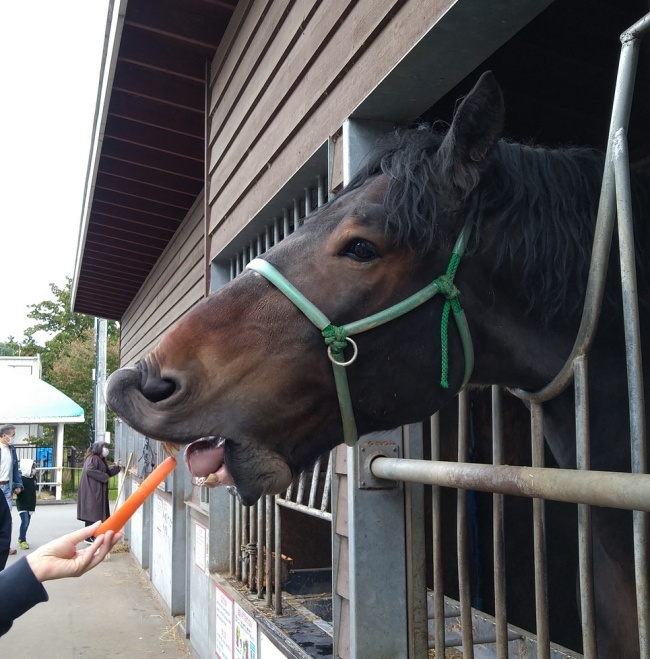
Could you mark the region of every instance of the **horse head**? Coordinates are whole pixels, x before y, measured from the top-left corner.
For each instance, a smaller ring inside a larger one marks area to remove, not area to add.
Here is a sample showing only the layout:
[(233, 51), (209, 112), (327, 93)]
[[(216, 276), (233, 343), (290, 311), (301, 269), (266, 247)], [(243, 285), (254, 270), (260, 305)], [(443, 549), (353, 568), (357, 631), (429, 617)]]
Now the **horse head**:
[[(437, 293), (407, 313), (355, 336), (359, 354), (345, 370), (354, 420), (359, 434), (394, 428), (426, 417), (447, 403), (462, 387), (468, 354), (453, 324), (444, 330), (446, 296), (466, 309), (470, 333), (478, 352), (471, 383), (496, 383), (527, 388), (542, 385), (559, 369), (570, 346), (558, 350), (537, 332), (540, 322), (533, 315), (517, 331), (529, 334), (526, 351), (516, 351), (508, 330), (522, 315), (510, 296), (501, 295), (499, 285), (512, 287), (512, 275), (486, 266), (485, 252), (473, 247), (447, 279), (455, 243), (466, 225), (485, 236), (490, 232), (491, 213), (480, 213), (476, 199), (497, 152), (505, 113), (502, 92), (491, 73), (484, 74), (458, 107), (448, 132), (442, 134), (428, 128), (408, 130), (374, 153), (365, 168), (332, 200), (312, 213), (297, 230), (262, 257), (335, 327), (350, 324), (392, 307), (437, 281)], [(252, 505), (261, 495), (281, 492), (315, 458), (343, 441), (343, 423), (333, 369), (321, 330), (276, 285), (250, 268), (205, 299), (170, 329), (153, 351), (134, 366), (118, 370), (108, 379), (107, 404), (132, 427), (149, 437), (189, 445), (184, 456), (191, 472), (216, 484), (235, 485), (242, 502)], [(352, 347), (343, 337), (343, 350), (335, 361), (351, 359)]]

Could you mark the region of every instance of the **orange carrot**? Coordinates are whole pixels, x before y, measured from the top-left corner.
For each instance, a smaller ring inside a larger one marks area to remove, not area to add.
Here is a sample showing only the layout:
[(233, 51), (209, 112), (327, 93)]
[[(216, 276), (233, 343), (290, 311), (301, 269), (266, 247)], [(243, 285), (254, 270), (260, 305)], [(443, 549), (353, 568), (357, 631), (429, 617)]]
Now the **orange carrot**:
[(170, 456), (163, 461), (141, 484), (133, 494), (126, 500), (122, 506), (118, 509), (105, 521), (101, 524), (95, 532), (95, 536), (102, 534), (109, 530), (117, 532), (121, 530), (126, 523), (147, 498), (158, 486), (173, 470), (177, 466), (177, 462), (175, 458)]

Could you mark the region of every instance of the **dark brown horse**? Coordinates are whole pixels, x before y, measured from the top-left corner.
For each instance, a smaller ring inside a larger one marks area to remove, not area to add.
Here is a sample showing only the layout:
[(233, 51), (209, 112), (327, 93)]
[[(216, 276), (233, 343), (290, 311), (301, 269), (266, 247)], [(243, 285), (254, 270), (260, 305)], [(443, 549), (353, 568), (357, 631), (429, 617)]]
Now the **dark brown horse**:
[[(585, 290), (603, 168), (603, 156), (586, 149), (548, 150), (501, 140), (504, 106), (501, 91), (492, 74), (486, 73), (462, 102), (446, 135), (424, 127), (394, 136), (370, 158), (364, 170), (332, 201), (315, 211), (296, 232), (263, 256), (336, 327), (371, 316), (436, 283), (437, 294), (405, 314), (355, 337), (359, 356), (346, 368), (351, 406), (359, 435), (422, 420), (446, 404), (460, 389), (470, 357), (452, 323), (440, 322), (451, 306), (454, 318), (462, 302), (476, 354), (470, 385), (496, 384), (533, 391), (552, 381), (570, 353), (577, 332)], [(106, 397), (112, 409), (135, 429), (152, 438), (189, 444), (185, 458), (193, 474), (235, 487), (243, 503), (251, 504), (264, 494), (281, 493), (308, 463), (343, 440), (342, 411), (321, 330), (263, 275), (249, 269), (198, 305), (170, 330), (157, 347), (134, 367), (121, 369), (110, 378)], [(598, 470), (630, 471), (628, 403), (619, 283), (615, 266), (610, 272), (603, 317), (589, 360), (592, 440), (591, 467)], [(594, 554), (599, 643), (602, 657), (638, 657), (630, 514), (594, 508)], [(574, 394), (571, 387), (545, 406), (545, 436), (560, 467), (575, 468)], [(647, 344), (649, 281), (647, 265), (648, 230), (646, 185), (634, 181), (643, 341)], [(338, 361), (352, 357), (352, 347), (338, 354), (347, 339), (329, 328), (324, 331)], [(472, 230), (460, 264), (452, 255), (453, 245), (466, 226)]]

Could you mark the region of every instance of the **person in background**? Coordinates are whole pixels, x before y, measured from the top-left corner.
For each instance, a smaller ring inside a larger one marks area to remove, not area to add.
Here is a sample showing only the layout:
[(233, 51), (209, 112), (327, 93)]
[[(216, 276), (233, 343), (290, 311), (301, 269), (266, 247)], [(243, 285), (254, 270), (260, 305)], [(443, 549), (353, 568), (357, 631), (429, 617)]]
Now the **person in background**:
[[(2, 540), (9, 534), (9, 542), (12, 535), (12, 524), (11, 511), (13, 503), (13, 494), (19, 494), (23, 487), (15, 448), (12, 443), (15, 432), (15, 427), (9, 423), (0, 427), (0, 490), (7, 502), (9, 510), (8, 516), (4, 511), (0, 516), (0, 570), (4, 569), (7, 558), (4, 554)], [(17, 550), (7, 547), (8, 554), (15, 554)]]
[(16, 507), (20, 515), (21, 521), (18, 538), (18, 544), (21, 549), (25, 550), (30, 549), (26, 539), (27, 530), (30, 524), (31, 516), (35, 511), (36, 501), (36, 475), (35, 460), (28, 458), (24, 458), (19, 461), (21, 474), (23, 485), (23, 490), (16, 496)]
[[(15, 619), (40, 602), (48, 601), (49, 597), (42, 585), (43, 581), (71, 577), (79, 577), (95, 567), (104, 559), (109, 551), (123, 536), (122, 532), (107, 531), (105, 535), (99, 535), (93, 545), (78, 552), (76, 545), (90, 537), (98, 526), (94, 526), (82, 529), (56, 539), (40, 547), (30, 554), (18, 560), (0, 574), (0, 636), (6, 633), (11, 627)], [(6, 508), (4, 500), (0, 500), (0, 509)]]
[[(108, 495), (108, 480), (119, 472), (121, 468), (120, 461), (110, 467), (106, 459), (109, 453), (108, 444), (102, 441), (93, 443), (87, 452), (84, 461), (78, 489), (77, 510), (77, 519), (84, 522), (87, 527), (97, 521), (105, 521), (110, 515)], [(95, 539), (91, 537), (86, 542), (91, 542)]]

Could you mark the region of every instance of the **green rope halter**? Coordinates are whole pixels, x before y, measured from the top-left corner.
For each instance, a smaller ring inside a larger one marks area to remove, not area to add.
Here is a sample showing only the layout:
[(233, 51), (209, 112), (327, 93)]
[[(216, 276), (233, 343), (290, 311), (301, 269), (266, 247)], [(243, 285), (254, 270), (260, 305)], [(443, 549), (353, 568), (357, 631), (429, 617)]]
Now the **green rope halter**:
[[(474, 356), (472, 343), (466, 318), (458, 298), (460, 293), (453, 282), (472, 227), (468, 219), (456, 242), (446, 272), (420, 291), (387, 309), (365, 318), (342, 326), (336, 326), (280, 273), (268, 261), (258, 258), (254, 259), (245, 267), (260, 274), (277, 287), (289, 300), (293, 302), (322, 333), (332, 365), (342, 419), (345, 444), (352, 446), (357, 441), (358, 436), (345, 368), (355, 360), (358, 352), (356, 344), (350, 337), (381, 325), (414, 309), (439, 293), (446, 297), (441, 320), (441, 387), (448, 389), (448, 325), (451, 310), (459, 331), (465, 359), (465, 369), (461, 389), (468, 383), (473, 368)], [(355, 350), (354, 356), (348, 361), (339, 360), (348, 344), (352, 343)]]

